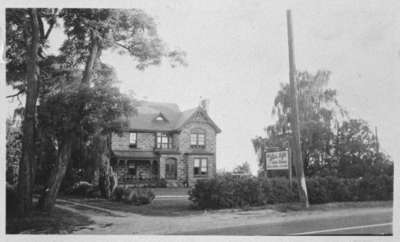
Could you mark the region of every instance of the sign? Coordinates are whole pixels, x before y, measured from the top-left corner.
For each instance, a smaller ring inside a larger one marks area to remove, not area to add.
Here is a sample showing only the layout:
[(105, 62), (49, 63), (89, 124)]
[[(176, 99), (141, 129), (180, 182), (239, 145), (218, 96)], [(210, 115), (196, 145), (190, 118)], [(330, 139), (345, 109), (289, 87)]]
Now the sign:
[(288, 167), (289, 161), (289, 155), (288, 151), (278, 151), (274, 152), (267, 152), (266, 155), (266, 169), (269, 170), (282, 170), (289, 169), (289, 165)]

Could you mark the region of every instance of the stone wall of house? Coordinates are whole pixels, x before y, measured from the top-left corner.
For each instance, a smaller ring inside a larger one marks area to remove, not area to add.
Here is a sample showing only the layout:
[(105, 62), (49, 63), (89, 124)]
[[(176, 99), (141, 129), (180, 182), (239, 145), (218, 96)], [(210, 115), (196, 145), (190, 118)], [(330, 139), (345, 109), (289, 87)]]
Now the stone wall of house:
[[(209, 124), (204, 122), (197, 121), (195, 122), (191, 122), (187, 124), (183, 127), (181, 132), (179, 136), (179, 145), (180, 151), (183, 153), (198, 152), (204, 152), (215, 153), (216, 149), (216, 135), (215, 131)], [(205, 148), (199, 149), (195, 149), (191, 148), (190, 143), (190, 134), (196, 130), (201, 130), (205, 132)]]
[[(153, 133), (144, 133), (141, 132), (137, 133), (137, 148), (135, 149), (139, 149), (142, 151), (148, 151), (152, 150), (155, 146), (155, 134)], [(123, 132), (122, 135), (114, 134), (112, 134), (112, 149), (115, 150), (128, 150), (133, 149), (129, 147), (129, 132)]]

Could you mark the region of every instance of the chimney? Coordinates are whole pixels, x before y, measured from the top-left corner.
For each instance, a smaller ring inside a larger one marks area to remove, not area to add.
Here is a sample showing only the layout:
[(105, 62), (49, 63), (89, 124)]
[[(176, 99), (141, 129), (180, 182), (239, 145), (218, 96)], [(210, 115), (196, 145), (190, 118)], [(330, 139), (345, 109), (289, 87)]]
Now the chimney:
[(199, 106), (206, 112), (210, 111), (209, 110), (209, 108), (210, 100), (208, 99), (203, 99), (200, 101), (200, 105)]

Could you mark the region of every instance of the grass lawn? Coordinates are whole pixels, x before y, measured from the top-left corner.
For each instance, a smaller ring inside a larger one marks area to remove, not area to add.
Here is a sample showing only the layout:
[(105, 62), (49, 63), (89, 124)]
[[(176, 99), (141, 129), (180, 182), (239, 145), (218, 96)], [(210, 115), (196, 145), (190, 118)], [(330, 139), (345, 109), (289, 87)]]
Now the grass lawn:
[(117, 211), (133, 213), (142, 215), (155, 216), (184, 216), (200, 214), (204, 211), (191, 208), (191, 202), (187, 199), (184, 198), (158, 199), (153, 200), (151, 204), (144, 205), (138, 206), (121, 202), (111, 201), (103, 199), (90, 199), (66, 198), (65, 199), (72, 201), (103, 208)]
[(288, 203), (274, 204), (266, 205), (258, 207), (249, 207), (244, 210), (251, 210), (270, 209), (282, 212), (299, 211), (326, 211), (338, 209), (361, 208), (385, 207), (393, 207), (393, 201), (360, 201), (358, 202), (336, 202), (320, 204), (310, 204), (309, 208), (305, 208), (303, 204), (299, 203)]
[(82, 215), (58, 208), (54, 208), (52, 212), (48, 213), (36, 210), (33, 211), (31, 216), (26, 218), (18, 218), (11, 215), (8, 215), (6, 219), (6, 234), (17, 234), (22, 232), (32, 234), (51, 234), (70, 233), (76, 229), (80, 227), (89, 225), (93, 223), (88, 217)]

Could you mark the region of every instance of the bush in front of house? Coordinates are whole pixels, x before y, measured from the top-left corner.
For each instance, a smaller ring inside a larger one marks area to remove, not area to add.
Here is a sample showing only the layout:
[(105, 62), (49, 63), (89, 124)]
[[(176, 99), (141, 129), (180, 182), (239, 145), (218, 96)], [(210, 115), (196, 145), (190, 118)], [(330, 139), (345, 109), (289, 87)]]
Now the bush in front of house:
[(261, 185), (263, 194), (267, 201), (260, 204), (267, 204), (265, 203), (271, 204), (282, 203), (293, 202), (298, 200), (297, 185), (294, 181), (291, 188), (288, 178), (282, 177), (277, 177), (272, 179), (264, 177), (259, 177), (258, 181)]
[(377, 200), (392, 200), (393, 198), (393, 178), (392, 176), (384, 175), (378, 175), (380, 176), (369, 177), (365, 177), (359, 180), (358, 188), (359, 194), (358, 196), (360, 201)]
[(130, 188), (118, 187), (114, 190), (113, 195), (113, 200), (117, 201), (121, 201), (129, 204), (140, 205), (148, 204), (152, 202), (154, 200), (155, 196), (151, 189), (147, 188)]
[(233, 176), (230, 174), (226, 174), (222, 175), (219, 175), (214, 178), (207, 180), (198, 180), (193, 189), (189, 190), (189, 198), (195, 207), (200, 208), (209, 208), (213, 209), (222, 208), (227, 208), (244, 207), (260, 205), (266, 202), (266, 199), (262, 191), (262, 187), (255, 177), (247, 177)]
[(73, 185), (64, 191), (65, 194), (70, 195), (82, 197), (101, 197), (101, 193), (99, 187), (92, 184), (86, 181), (80, 181), (73, 184)]
[[(236, 177), (229, 174), (224, 174), (208, 180), (199, 180), (189, 192), (189, 198), (192, 202), (194, 207), (204, 209), (232, 208), (263, 205), (268, 204), (286, 203), (299, 201), (297, 182), (294, 180), (291, 187), (288, 179), (284, 177), (268, 178), (262, 177), (258, 178), (252, 177)], [(350, 179), (331, 176), (306, 178), (307, 190), (310, 203), (315, 204), (332, 202), (355, 201), (388, 200), (393, 199), (393, 177), (385, 175)]]

